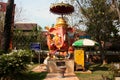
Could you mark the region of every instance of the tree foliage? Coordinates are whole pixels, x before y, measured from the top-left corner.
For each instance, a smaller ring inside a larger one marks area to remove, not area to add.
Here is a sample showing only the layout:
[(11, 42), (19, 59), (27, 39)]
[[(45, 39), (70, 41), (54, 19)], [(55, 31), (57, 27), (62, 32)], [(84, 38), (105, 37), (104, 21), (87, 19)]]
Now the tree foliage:
[(110, 35), (112, 34), (116, 37), (118, 36), (118, 32), (117, 28), (113, 25), (113, 21), (118, 19), (118, 16), (116, 11), (111, 10), (111, 6), (110, 4), (105, 1), (107, 0), (92, 0), (89, 2), (89, 6), (87, 7), (82, 7), (81, 12), (82, 10), (82, 14), (86, 17), (87, 21), (86, 26), (87, 24), (87, 30), (88, 34), (89, 34), (93, 37), (100, 42), (101, 41), (108, 41), (110, 40), (112, 36)]
[[(113, 22), (119, 19), (119, 16), (117, 10), (114, 10), (112, 6), (113, 4), (113, 2), (111, 2), (116, 0), (72, 0), (67, 2), (73, 5), (75, 9), (74, 13), (69, 15), (69, 17), (68, 18), (72, 21), (69, 23), (72, 23), (74, 27), (80, 27), (81, 23), (83, 26), (84, 24), (86, 25), (82, 27), (88, 27), (86, 28), (85, 28), (87, 33), (94, 39), (100, 42), (103, 41), (104, 41), (104, 42), (113, 40), (118, 39), (118, 31), (119, 31), (116, 26)], [(82, 28), (78, 28), (76, 29), (80, 29)]]
[[(42, 48), (44, 48), (44, 47), (46, 43), (46, 38), (47, 37), (43, 36), (42, 32), (42, 28), (39, 26), (38, 25), (36, 29), (36, 27), (32, 30), (28, 32), (26, 32), (22, 30), (14, 30), (13, 38), (12, 42), (13, 40), (13, 47), (19, 49), (30, 49), (30, 44), (32, 43), (36, 43), (34, 42), (40, 43)], [(38, 28), (40, 29), (37, 29)]]

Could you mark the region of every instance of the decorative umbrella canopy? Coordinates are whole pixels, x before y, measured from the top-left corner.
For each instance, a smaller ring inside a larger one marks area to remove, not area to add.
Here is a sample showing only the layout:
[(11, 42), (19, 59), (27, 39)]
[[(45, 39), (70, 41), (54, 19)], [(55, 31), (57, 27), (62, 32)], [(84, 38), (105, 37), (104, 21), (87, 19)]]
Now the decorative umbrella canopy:
[(50, 11), (53, 13), (60, 15), (64, 15), (71, 14), (73, 11), (74, 13), (74, 7), (71, 5), (66, 3), (60, 2), (62, 3), (56, 3), (51, 5), (50, 7)]
[(81, 39), (76, 41), (71, 45), (74, 46), (78, 47), (91, 46), (96, 46), (94, 45), (98, 46), (100, 44), (95, 41), (90, 39)]

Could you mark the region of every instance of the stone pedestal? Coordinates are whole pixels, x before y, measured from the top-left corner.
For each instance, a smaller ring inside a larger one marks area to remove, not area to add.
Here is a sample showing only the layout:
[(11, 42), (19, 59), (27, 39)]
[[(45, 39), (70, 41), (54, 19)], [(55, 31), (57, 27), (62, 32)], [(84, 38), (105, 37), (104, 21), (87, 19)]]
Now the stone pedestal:
[(66, 73), (74, 73), (74, 60), (66, 60), (65, 64), (66, 62)]
[(74, 73), (74, 60), (48, 60), (47, 68), (49, 68), (47, 70), (49, 71), (47, 72), (57, 73), (58, 71), (58, 67), (56, 63), (59, 62), (66, 62), (64, 63), (66, 64), (61, 66), (66, 66), (65, 74), (66, 73)]

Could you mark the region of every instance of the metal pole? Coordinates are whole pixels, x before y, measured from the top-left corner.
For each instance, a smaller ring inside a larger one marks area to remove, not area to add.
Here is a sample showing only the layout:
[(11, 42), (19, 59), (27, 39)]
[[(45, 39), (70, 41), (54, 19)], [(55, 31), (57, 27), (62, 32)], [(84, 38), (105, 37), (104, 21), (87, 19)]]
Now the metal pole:
[[(41, 47), (41, 43), (40, 45), (39, 56), (39, 65), (41, 60), (40, 59)], [(40, 68), (42, 68), (41, 65)]]
[(38, 54), (38, 61), (40, 65), (40, 51), (38, 51), (39, 56)]

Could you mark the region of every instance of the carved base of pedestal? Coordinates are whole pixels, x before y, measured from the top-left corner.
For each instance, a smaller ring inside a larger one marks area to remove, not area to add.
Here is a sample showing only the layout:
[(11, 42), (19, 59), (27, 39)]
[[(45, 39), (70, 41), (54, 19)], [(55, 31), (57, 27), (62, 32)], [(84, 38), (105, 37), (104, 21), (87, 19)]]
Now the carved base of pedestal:
[(47, 68), (48, 72), (55, 73), (59, 72), (57, 71), (58, 69), (56, 62), (63, 61), (61, 62), (65, 61), (65, 65), (66, 67), (65, 72), (68, 73), (74, 73), (74, 60), (49, 60), (47, 64)]

